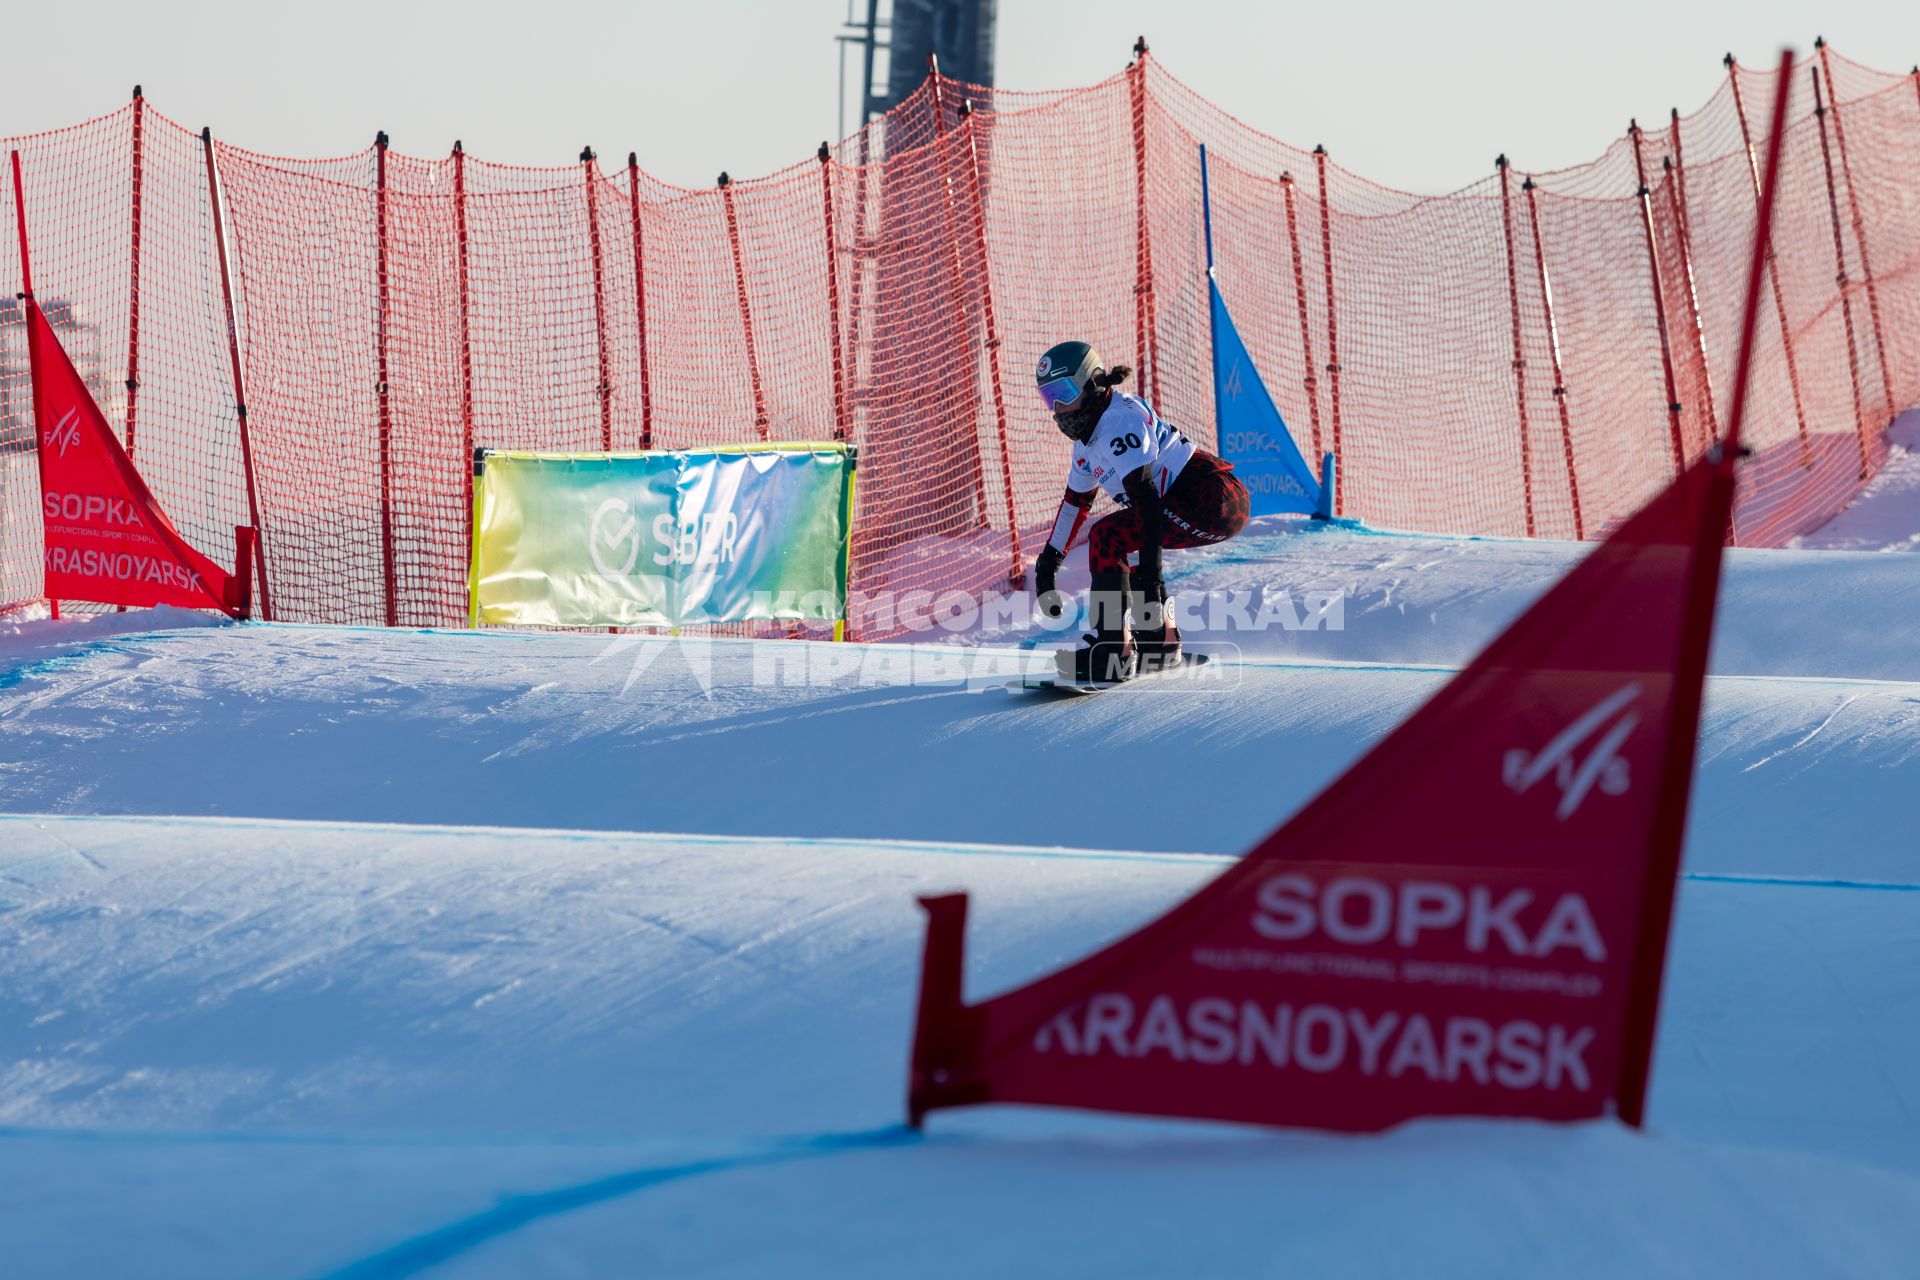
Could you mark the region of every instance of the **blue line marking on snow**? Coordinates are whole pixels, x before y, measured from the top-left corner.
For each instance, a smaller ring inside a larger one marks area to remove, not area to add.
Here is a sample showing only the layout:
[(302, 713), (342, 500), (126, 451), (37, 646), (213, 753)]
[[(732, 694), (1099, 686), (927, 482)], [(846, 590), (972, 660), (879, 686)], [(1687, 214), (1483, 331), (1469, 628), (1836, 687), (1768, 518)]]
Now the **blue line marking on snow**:
[(181, 630), (146, 632), (123, 632), (91, 641), (65, 642), (62, 651), (8, 667), (0, 667), (0, 690), (11, 688), (27, 680), (85, 664), (95, 658), (109, 654), (129, 652), (133, 647), (191, 633)]
[(12, 688), (28, 680), (51, 674), (66, 668), (83, 664), (109, 647), (103, 644), (81, 646), (73, 651), (24, 663), (15, 667), (0, 669), (0, 690)]
[(1920, 884), (1911, 883), (1755, 874), (1698, 872), (1684, 872), (1682, 879), (1695, 882), (1745, 885), (1897, 892), (1920, 892)]
[(780, 1140), (756, 1150), (669, 1165), (637, 1169), (562, 1188), (508, 1197), (492, 1208), (423, 1233), (322, 1274), (328, 1280), (395, 1280), (412, 1276), (478, 1246), (542, 1220), (616, 1199), (662, 1184), (708, 1174), (921, 1142), (923, 1135), (901, 1124), (880, 1129)]

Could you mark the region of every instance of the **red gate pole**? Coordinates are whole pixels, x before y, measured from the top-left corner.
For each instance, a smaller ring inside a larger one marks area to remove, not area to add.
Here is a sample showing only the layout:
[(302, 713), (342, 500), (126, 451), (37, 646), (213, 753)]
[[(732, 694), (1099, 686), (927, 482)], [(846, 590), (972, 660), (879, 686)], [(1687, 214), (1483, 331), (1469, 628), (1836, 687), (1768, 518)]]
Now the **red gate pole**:
[[(32, 281), (20, 155), (17, 149), (10, 152), (11, 173), (17, 224), (17, 240), (22, 278), (22, 299), (27, 309), (37, 308)], [(38, 397), (29, 395), (29, 411), (34, 419), (35, 455), (42, 492), (46, 487), (45, 466), (46, 452), (45, 429), (40, 415)], [(30, 382), (38, 384), (38, 347), (30, 329), (25, 333)], [(58, 599), (49, 597), (51, 616), (56, 621), (62, 618)], [(31, 320), (30, 316), (23, 311), (23, 319)], [(43, 569), (43, 592), (45, 582)]]
[[(24, 207), (24, 192), (21, 163), (18, 149), (10, 150), (11, 173), (17, 225), (17, 241), (22, 277), (22, 299), (37, 308), (31, 275), (27, 219)], [(30, 333), (27, 342), (30, 363), (37, 348), (32, 342)], [(37, 401), (31, 411), (35, 414), (36, 435), (40, 434)], [(36, 455), (42, 451), (36, 441)]]
[(1132, 135), (1135, 157), (1136, 201), (1136, 346), (1142, 366), (1142, 388), (1154, 405), (1160, 404), (1157, 352), (1157, 319), (1147, 194), (1147, 99), (1145, 77), (1148, 46), (1143, 34), (1134, 45), (1135, 58), (1127, 70), (1131, 107)]
[(1815, 98), (1815, 114), (1819, 128), (1830, 213), (1830, 221), (1836, 259), (1836, 282), (1838, 286), (1847, 343), (1860, 456), (1858, 479), (1865, 482), (1871, 471), (1869, 432), (1865, 415), (1850, 295), (1850, 283), (1845, 261), (1844, 244), (1835, 186), (1832, 159), (1819, 68), (1809, 66)]
[(979, 268), (990, 378), (1000, 453), (1011, 560), (1010, 582), (1015, 590), (1025, 589), (1026, 575), (1017, 520), (1004, 383), (987, 236), (983, 186), (978, 158), (977, 121), (970, 101), (963, 101), (959, 107), (961, 138), (965, 146), (973, 208), (973, 224)]
[[(929, 80), (932, 90), (938, 160), (938, 177), (942, 194), (955, 322), (964, 338), (971, 340), (971, 327), (967, 324), (966, 275), (962, 259), (953, 184), (948, 157), (946, 113), (943, 82), (938, 69), (937, 54), (928, 56)], [(976, 456), (972, 470), (972, 484), (976, 508), (982, 529), (990, 526), (984, 480), (984, 459)], [(976, 439), (978, 416), (977, 388), (970, 380), (966, 395)]]
[(838, 274), (839, 259), (832, 172), (832, 154), (828, 142), (822, 141), (816, 154), (821, 165), (830, 331), (832, 391), (834, 410), (834, 440), (845, 441), (848, 435), (843, 347), (844, 341)]
[(140, 293), (142, 260), (144, 136), (144, 100), (141, 86), (135, 85), (132, 97), (132, 167), (130, 301), (126, 387), (125, 446), (129, 461), (135, 457), (140, 343)]
[[(1678, 229), (1682, 269), (1685, 283), (1689, 328), (1700, 365), (1703, 387), (1698, 390), (1704, 403), (1706, 435), (1702, 450), (1712, 446), (1720, 438), (1710, 362), (1707, 355), (1692, 263), (1689, 213), (1685, 201), (1684, 171), (1678, 160), (1681, 145), (1679, 114), (1676, 107), (1670, 116), (1675, 154), (1662, 159), (1670, 213)], [(1738, 513), (1730, 508), (1728, 544), (1738, 546)]]
[(1558, 412), (1576, 539), (1584, 541), (1584, 524), (1570, 423), (1570, 416), (1551, 286), (1545, 259), (1535, 192), (1536, 185), (1529, 176), (1523, 183), (1542, 303), (1547, 331), (1554, 383), (1553, 390)]
[[(143, 144), (144, 104), (142, 87), (138, 84), (133, 88), (131, 124), (132, 182), (130, 213), (131, 248), (130, 257), (130, 290), (127, 370), (125, 382), (126, 402), (124, 421), (125, 450), (130, 461), (135, 458), (139, 377), (140, 282), (142, 259), (143, 174), (144, 149)], [(125, 612), (127, 607), (123, 605), (116, 611)]]
[(1670, 109), (1670, 133), (1672, 142), (1671, 169), (1678, 184), (1678, 212), (1683, 246), (1687, 257), (1691, 258), (1692, 248), (1690, 218), (1691, 206), (1687, 195), (1682, 133), (1682, 119), (1676, 106)]
[(210, 203), (211, 228), (217, 249), (236, 414), (251, 524), (255, 531), (253, 558), (260, 581), (261, 616), (266, 622), (274, 619), (265, 546), (265, 532), (260, 513), (254, 464), (250, 440), (250, 429), (237, 335), (230, 266), (225, 234), (216, 163), (210, 127), (204, 127), (201, 136)]
[(377, 285), (376, 358), (383, 581), (386, 626), (397, 626), (396, 569), (392, 514), (391, 422), (388, 349), (390, 314), (389, 291), (387, 151), (390, 143), (385, 131), (378, 131), (375, 142), (376, 182), (376, 263)]
[[(1768, 243), (1766, 264), (1796, 413), (1803, 468), (1811, 468), (1813, 464), (1808, 426), (1791, 330), (1780, 285), (1778, 264), (1771, 238)], [(1724, 59), (1743, 139), (1743, 146), (1751, 176), (1757, 210), (1763, 198), (1761, 179), (1748, 121), (1745, 114), (1736, 61), (1730, 51)]]
[(636, 152), (630, 152), (628, 165), (631, 229), (634, 265), (638, 339), (641, 415), (640, 449), (652, 449), (652, 404), (648, 350), (647, 309), (643, 227), (638, 194), (639, 180)]
[[(1693, 247), (1691, 235), (1691, 207), (1688, 200), (1684, 165), (1681, 117), (1676, 106), (1670, 109), (1671, 156), (1663, 158), (1663, 168), (1670, 176), (1667, 188), (1671, 213), (1677, 221), (1690, 324), (1704, 384), (1704, 402), (1707, 436), (1703, 449), (1720, 438), (1711, 365), (1707, 352), (1697, 293), (1697, 280), (1693, 265)], [(1738, 512), (1730, 509), (1728, 545), (1738, 545)]]
[(744, 262), (732, 189), (732, 181), (726, 172), (721, 172), (717, 184), (721, 193), (731, 248), (738, 301), (743, 328), (755, 409), (755, 429), (763, 442), (770, 438), (770, 425), (755, 344), (752, 318), (744, 272)]
[(1848, 192), (1851, 220), (1860, 257), (1876, 353), (1879, 359), (1887, 412), (1887, 425), (1891, 425), (1898, 413), (1892, 394), (1876, 283), (1871, 266), (1865, 227), (1852, 174), (1842, 115), (1834, 85), (1827, 45), (1821, 37), (1815, 41), (1826, 83), (1828, 104), (1833, 118), (1834, 137), (1840, 154), (1842, 174)]
[(1670, 214), (1680, 232), (1679, 238), (1682, 276), (1685, 286), (1688, 328), (1701, 369), (1704, 386), (1701, 391), (1707, 437), (1701, 444), (1702, 450), (1720, 437), (1711, 370), (1706, 350), (1690, 250), (1687, 217), (1683, 200), (1684, 180), (1672, 157), (1663, 157), (1663, 169)]
[(612, 451), (611, 382), (606, 328), (604, 267), (598, 216), (598, 194), (599, 176), (596, 171), (596, 155), (589, 145), (583, 148), (580, 156), (586, 187), (586, 201), (593, 283), (597, 360), (597, 381), (596, 394), (599, 405), (603, 453)]
[(852, 221), (854, 238), (851, 248), (852, 296), (847, 322), (848, 394), (852, 412), (858, 412), (869, 402), (868, 389), (871, 376), (871, 355), (867, 374), (863, 379), (861, 361), (862, 335), (870, 321), (878, 272), (877, 237), (869, 225), (883, 206), (883, 200), (875, 198), (876, 178), (871, 149), (872, 131), (864, 119), (859, 132), (859, 157), (856, 164), (858, 179), (854, 189), (855, 213)]
[(1678, 399), (1664, 295), (1664, 281), (1655, 238), (1650, 189), (1647, 184), (1641, 144), (1641, 131), (1636, 121), (1630, 121), (1629, 134), (1633, 147), (1638, 185), (1637, 195), (1647, 250), (1669, 418), (1671, 448), (1676, 478), (1685, 469), (1686, 461), (1681, 422), (1682, 406)]
[(1335, 490), (1333, 512), (1336, 517), (1344, 515), (1344, 491), (1347, 485), (1347, 469), (1342, 454), (1342, 425), (1340, 401), (1340, 366), (1334, 278), (1333, 248), (1330, 225), (1330, 200), (1327, 181), (1328, 153), (1323, 145), (1317, 145), (1314, 152), (1317, 174), (1328, 330), (1330, 395), (1332, 446), (1335, 462)]
[(1698, 301), (1697, 279), (1693, 263), (1693, 244), (1691, 234), (1691, 206), (1688, 199), (1684, 159), (1681, 116), (1676, 107), (1670, 109), (1670, 130), (1672, 141), (1672, 156), (1663, 159), (1663, 165), (1673, 179), (1668, 188), (1670, 208), (1679, 226), (1682, 262), (1687, 288), (1687, 298), (1692, 330), (1706, 385), (1705, 412), (1709, 442), (1719, 439), (1716, 400)]
[(1297, 224), (1295, 182), (1290, 173), (1282, 173), (1280, 177), (1283, 192), (1303, 358), (1303, 384), (1308, 400), (1311, 428), (1313, 456), (1316, 460), (1321, 457), (1323, 449), (1319, 402), (1303, 263)]
[(462, 467), (465, 489), (470, 549), (473, 535), (473, 493), (475, 438), (473, 410), (473, 387), (470, 330), (470, 270), (464, 154), (463, 144), (456, 139), (452, 154), (457, 256), (457, 275), (461, 368), (461, 411), (463, 435)]
[(1500, 176), (1503, 232), (1509, 289), (1512, 349), (1513, 353), (1512, 366), (1516, 387), (1525, 515), (1525, 532), (1528, 537), (1537, 536), (1531, 465), (1530, 429), (1526, 390), (1525, 365), (1512, 221), (1509, 162), (1504, 153), (1497, 157), (1496, 164)]

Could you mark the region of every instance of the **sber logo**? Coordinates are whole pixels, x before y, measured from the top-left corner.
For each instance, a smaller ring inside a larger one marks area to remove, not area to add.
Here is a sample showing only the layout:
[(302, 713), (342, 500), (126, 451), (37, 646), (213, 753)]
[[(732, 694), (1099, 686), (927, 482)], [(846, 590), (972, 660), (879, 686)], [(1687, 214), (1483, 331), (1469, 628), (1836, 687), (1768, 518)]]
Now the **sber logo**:
[[(660, 549), (650, 557), (655, 565), (703, 566), (729, 564), (736, 559), (740, 538), (739, 520), (732, 513), (694, 515), (681, 524), (667, 513), (653, 519), (651, 534)], [(619, 580), (630, 576), (639, 558), (643, 532), (627, 501), (609, 497), (598, 506), (588, 531), (588, 549), (595, 569), (604, 579)]]
[[(1503, 782), (1517, 794), (1525, 792), (1542, 779), (1551, 776), (1562, 794), (1555, 816), (1562, 822), (1572, 815), (1595, 788), (1609, 797), (1624, 795), (1630, 787), (1629, 762), (1618, 752), (1639, 722), (1640, 714), (1631, 707), (1643, 691), (1637, 682), (1626, 685), (1577, 718), (1536, 754), (1522, 749), (1507, 750), (1503, 763)], [(1587, 740), (1598, 734), (1582, 758), (1576, 754)]]
[(653, 521), (653, 535), (660, 549), (650, 557), (656, 565), (708, 566), (732, 563), (736, 558), (736, 544), (739, 537), (739, 521), (730, 511), (689, 516), (678, 524), (670, 514), (661, 514)]
[[(596, 570), (603, 578), (620, 579), (628, 576), (636, 563), (640, 549), (639, 526), (627, 502), (617, 498), (608, 498), (597, 508), (588, 532), (589, 553)], [(623, 554), (624, 560), (617, 559)]]

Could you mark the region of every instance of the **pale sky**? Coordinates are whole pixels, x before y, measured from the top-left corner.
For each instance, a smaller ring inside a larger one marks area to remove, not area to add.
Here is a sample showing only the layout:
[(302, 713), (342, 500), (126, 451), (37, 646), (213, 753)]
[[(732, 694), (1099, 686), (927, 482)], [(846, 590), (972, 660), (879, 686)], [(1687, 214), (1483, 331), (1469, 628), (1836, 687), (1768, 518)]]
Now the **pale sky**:
[[(838, 93), (836, 35), (847, 0), (701, 0), (697, 2), (342, 0), (314, 4), (72, 0), (12, 6), (2, 22), (8, 64), (0, 85), (0, 135), (55, 128), (116, 109), (140, 81), (151, 105), (180, 122), (258, 151), (327, 156), (362, 149), (384, 127), (398, 150), (439, 156), (459, 137), (473, 155), (516, 164), (570, 164), (585, 143), (616, 164), (631, 149), (654, 176), (683, 185), (708, 186), (722, 168), (744, 178), (804, 159), (834, 130)], [(1311, 4), (1250, 0), (1000, 0), (997, 82), (1015, 90), (1083, 85), (1122, 68), (1139, 33), (1169, 70), (1255, 127), (1305, 147), (1324, 142), (1343, 166), (1388, 185), (1416, 191), (1450, 191), (1482, 176), (1502, 150), (1524, 169), (1556, 168), (1593, 159), (1636, 113), (1644, 122), (1699, 105), (1718, 85), (1728, 49), (1751, 66), (1770, 62), (1784, 41), (1806, 49), (1818, 33), (1859, 62), (1903, 72), (1920, 59), (1920, 11), (1908, 0), (1611, 0), (1607, 3), (1350, 0)]]

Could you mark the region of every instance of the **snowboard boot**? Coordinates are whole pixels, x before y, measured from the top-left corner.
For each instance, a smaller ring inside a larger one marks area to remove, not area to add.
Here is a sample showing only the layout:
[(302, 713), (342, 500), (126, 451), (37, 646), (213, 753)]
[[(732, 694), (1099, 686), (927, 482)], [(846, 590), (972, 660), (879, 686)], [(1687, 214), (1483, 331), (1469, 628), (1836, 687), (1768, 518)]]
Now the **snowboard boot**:
[(1128, 600), (1136, 658), (1137, 674), (1145, 675), (1170, 670), (1180, 665), (1182, 660), (1180, 637), (1174, 620), (1171, 600), (1164, 598), (1154, 599), (1138, 589), (1128, 592)]
[(1088, 617), (1094, 629), (1084, 637), (1085, 642), (1079, 649), (1058, 651), (1056, 659), (1061, 679), (1082, 684), (1109, 684), (1125, 681), (1134, 675), (1135, 655), (1126, 629), (1126, 609), (1128, 590), (1128, 572), (1122, 569), (1096, 571), (1092, 578)]

